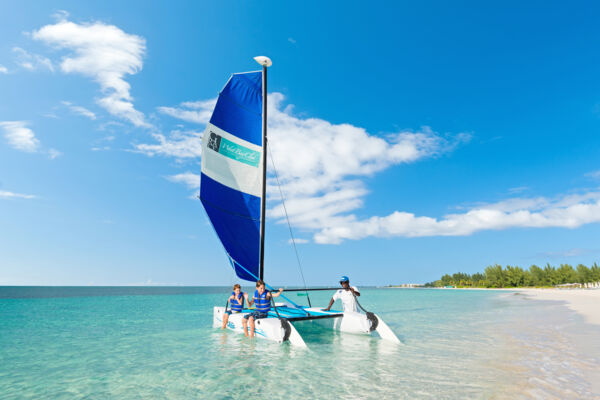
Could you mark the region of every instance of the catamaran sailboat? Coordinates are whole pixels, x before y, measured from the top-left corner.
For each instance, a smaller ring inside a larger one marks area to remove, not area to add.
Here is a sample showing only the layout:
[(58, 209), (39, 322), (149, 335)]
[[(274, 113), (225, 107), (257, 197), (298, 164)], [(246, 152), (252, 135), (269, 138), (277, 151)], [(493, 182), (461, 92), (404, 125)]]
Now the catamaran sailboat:
[[(246, 281), (264, 280), (264, 247), (265, 225), (267, 132), (267, 69), (272, 63), (268, 57), (261, 56), (254, 59), (262, 66), (262, 71), (236, 73), (231, 76), (219, 95), (214, 111), (204, 133), (202, 147), (200, 199), (210, 221), (225, 250), (232, 267), (239, 278)], [(380, 317), (370, 312), (361, 313), (355, 312), (327, 311), (312, 306), (301, 306), (281, 294), (286, 301), (274, 303), (266, 318), (258, 319), (255, 324), (256, 336), (280, 342), (288, 341), (293, 345), (303, 347), (307, 346), (294, 325), (300, 323), (317, 321), (344, 332), (368, 334), (376, 331), (382, 339), (400, 343), (396, 336)], [(231, 330), (243, 332), (242, 317), (253, 310), (243, 309), (241, 313), (230, 314), (227, 326)], [(226, 307), (218, 307), (214, 308), (213, 322), (215, 327), (221, 327)], [(287, 289), (293, 291), (324, 290), (321, 288)], [(267, 289), (273, 290), (268, 284)]]

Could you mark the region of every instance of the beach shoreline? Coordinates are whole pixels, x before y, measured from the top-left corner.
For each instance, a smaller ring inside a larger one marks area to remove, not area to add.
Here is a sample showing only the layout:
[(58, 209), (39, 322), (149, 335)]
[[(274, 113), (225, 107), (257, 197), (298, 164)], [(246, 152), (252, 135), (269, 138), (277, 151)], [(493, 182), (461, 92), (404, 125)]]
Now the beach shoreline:
[(443, 288), (443, 290), (474, 290), (495, 291), (516, 292), (521, 293), (534, 300), (563, 302), (567, 307), (583, 317), (586, 323), (600, 326), (600, 289), (569, 289), (547, 288)]
[[(546, 345), (543, 352), (539, 352), (540, 343), (548, 343), (548, 340), (539, 340), (553, 330), (557, 333), (557, 327), (550, 321), (554, 318), (564, 318), (564, 314), (558, 309), (554, 308), (558, 313), (554, 316), (541, 317), (534, 323), (528, 339), (519, 341), (512, 337), (513, 345), (517, 342), (521, 355), (513, 359), (508, 364), (515, 366), (525, 366), (528, 375), (535, 376), (535, 381), (528, 379), (522, 381), (522, 391), (511, 394), (529, 396), (534, 398), (551, 394), (556, 389), (555, 385), (548, 385), (548, 382), (559, 382), (568, 371), (562, 371), (548, 359), (560, 360), (567, 353), (577, 353), (581, 359), (586, 359), (578, 366), (579, 374), (589, 383), (588, 392), (593, 398), (600, 398), (600, 372), (592, 365), (598, 362), (600, 345), (596, 339), (598, 329), (600, 325), (600, 290), (594, 289), (524, 288), (444, 288), (444, 290), (491, 291), (520, 294), (527, 299), (539, 301), (548, 304), (556, 304), (567, 309), (581, 317), (582, 322), (574, 322), (570, 329), (565, 329), (564, 325), (560, 327), (562, 337), (559, 341), (571, 343), (561, 352), (555, 352), (551, 345)], [(573, 361), (562, 360), (568, 364)]]
[(551, 288), (547, 289), (529, 288), (521, 288), (514, 290), (525, 294), (532, 299), (546, 301), (557, 301), (564, 302), (567, 307), (579, 314), (584, 318), (585, 322), (600, 326), (600, 290), (594, 289), (557, 289)]

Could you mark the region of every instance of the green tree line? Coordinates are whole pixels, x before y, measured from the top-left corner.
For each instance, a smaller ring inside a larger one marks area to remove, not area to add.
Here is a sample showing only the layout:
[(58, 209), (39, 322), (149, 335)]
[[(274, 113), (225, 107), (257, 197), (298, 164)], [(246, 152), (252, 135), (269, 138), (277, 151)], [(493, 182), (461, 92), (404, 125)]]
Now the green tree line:
[(480, 273), (470, 274), (458, 272), (451, 275), (447, 274), (443, 276), (439, 280), (425, 284), (426, 287), (443, 287), (447, 286), (464, 287), (495, 288), (528, 287), (538, 287), (551, 286), (569, 283), (588, 283), (600, 281), (600, 267), (595, 262), (590, 268), (580, 263), (576, 268), (568, 264), (561, 264), (560, 267), (555, 267), (548, 264), (542, 268), (536, 265), (531, 265), (528, 270), (517, 266), (506, 266), (506, 269), (497, 264), (486, 267), (484, 273)]

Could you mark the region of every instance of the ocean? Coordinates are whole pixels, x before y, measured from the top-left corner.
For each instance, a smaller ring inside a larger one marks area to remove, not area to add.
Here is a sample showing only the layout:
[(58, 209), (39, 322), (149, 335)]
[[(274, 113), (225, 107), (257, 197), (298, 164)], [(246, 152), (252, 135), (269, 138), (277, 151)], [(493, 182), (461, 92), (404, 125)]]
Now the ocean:
[[(212, 307), (224, 304), (232, 289), (223, 287), (0, 287), (0, 399), (253, 399), (258, 397), (324, 399), (387, 399), (600, 398), (594, 375), (600, 364), (600, 329), (584, 323), (580, 316), (558, 303), (529, 300), (526, 296), (511, 292), (413, 289), (362, 288), (360, 302), (366, 309), (375, 311), (392, 329), (404, 344), (395, 345), (376, 338), (330, 331), (310, 324), (299, 330), (309, 349), (301, 349), (260, 339), (251, 339), (212, 327)], [(312, 292), (311, 303), (326, 306), (332, 293)], [(307, 298), (291, 293), (292, 299), (302, 302)]]

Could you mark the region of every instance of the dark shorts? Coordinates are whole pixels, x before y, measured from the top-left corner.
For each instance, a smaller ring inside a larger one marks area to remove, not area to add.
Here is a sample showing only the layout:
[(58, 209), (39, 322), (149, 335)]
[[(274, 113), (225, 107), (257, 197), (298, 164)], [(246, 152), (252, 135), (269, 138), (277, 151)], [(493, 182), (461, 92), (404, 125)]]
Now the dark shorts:
[(252, 317), (256, 320), (257, 319), (266, 318), (268, 317), (268, 313), (266, 313), (258, 311), (254, 311), (254, 312), (247, 314), (243, 317), (246, 319), (250, 319), (248, 318)]

